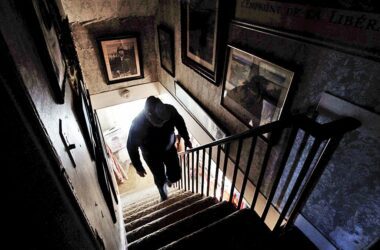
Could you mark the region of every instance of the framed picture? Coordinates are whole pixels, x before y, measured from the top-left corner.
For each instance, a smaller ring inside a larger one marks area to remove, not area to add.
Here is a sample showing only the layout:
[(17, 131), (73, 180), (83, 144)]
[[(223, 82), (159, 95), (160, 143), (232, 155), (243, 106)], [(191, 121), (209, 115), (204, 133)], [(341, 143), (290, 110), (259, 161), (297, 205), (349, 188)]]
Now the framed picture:
[(219, 85), (219, 72), (223, 64), (223, 56), (217, 56), (220, 55), (224, 55), (224, 51), (223, 51), (227, 33), (225, 28), (221, 30), (221, 27), (227, 27), (227, 23), (229, 18), (227, 11), (231, 1), (211, 0), (206, 1), (198, 0), (189, 0), (181, 2), (181, 16), (182, 62), (194, 70), (215, 85)]
[(143, 78), (143, 73), (142, 58), (139, 44), (139, 40), (137, 36), (122, 36), (120, 37), (106, 38), (102, 38), (98, 39), (106, 72), (107, 80), (109, 84), (125, 81), (133, 80)]
[(115, 203), (118, 204), (118, 198), (117, 193), (110, 168), (109, 163), (109, 158), (107, 152), (103, 135), (97, 114), (95, 111), (94, 116), (94, 126), (96, 141), (96, 163), (98, 182), (102, 191), (105, 200), (107, 205), (112, 219), (115, 224), (117, 221), (117, 217), (115, 213)]
[(250, 127), (257, 127), (280, 119), (287, 98), (294, 74), (295, 73), (280, 66), (256, 56), (250, 52), (228, 45), (226, 70), (223, 85), (221, 104), (245, 124)]
[(210, 116), (191, 95), (191, 94), (186, 91), (176, 80), (175, 83), (175, 94), (179, 102), (207, 133), (215, 140), (221, 139), (226, 137), (226, 133)]
[[(380, 21), (379, 13), (380, 9), (376, 1), (368, 1), (371, 11), (365, 9), (369, 7), (364, 4), (357, 4), (356, 1), (327, 1), (322, 5), (317, 6), (304, 4), (299, 1), (271, 1), (267, 3), (263, 0), (236, 0), (236, 5), (234, 17), (234, 22), (240, 25), (259, 30), (268, 34), (280, 36), (329, 48), (351, 54), (374, 60), (380, 62), (380, 50), (379, 41), (380, 37), (378, 25)], [(369, 24), (366, 29), (363, 29), (359, 21), (353, 25), (343, 25), (343, 16), (352, 16), (356, 18), (363, 17), (375, 25), (371, 29)], [(275, 15), (267, 14), (269, 10)]]
[(94, 121), (94, 116), (91, 103), (90, 97), (88, 91), (83, 82), (82, 79), (77, 79), (77, 82), (79, 94), (77, 99), (77, 105), (79, 113), (79, 119), (81, 126), (82, 132), (92, 159), (95, 159), (96, 141), (94, 135), (95, 132), (93, 123)]
[(168, 72), (171, 76), (175, 77), (175, 72), (174, 51), (174, 32), (169, 28), (163, 25), (159, 25), (157, 28), (158, 33), (158, 37), (160, 56), (161, 67)]
[(61, 49), (59, 37), (59, 33), (60, 27), (57, 27), (59, 18), (56, 9), (51, 1), (43, 0), (34, 0), (32, 3), (38, 24), (41, 35), (41, 37), (37, 35), (38, 45), (40, 52), (42, 56), (42, 60), (45, 65), (51, 84), (54, 95), (58, 103), (64, 103), (65, 85), (65, 80), (66, 64)]

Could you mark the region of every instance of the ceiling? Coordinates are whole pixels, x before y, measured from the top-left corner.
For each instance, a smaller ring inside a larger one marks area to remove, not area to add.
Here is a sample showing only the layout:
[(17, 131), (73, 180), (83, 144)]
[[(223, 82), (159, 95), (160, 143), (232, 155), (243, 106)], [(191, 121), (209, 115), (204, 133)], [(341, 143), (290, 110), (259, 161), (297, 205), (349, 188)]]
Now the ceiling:
[(109, 19), (128, 17), (137, 16), (154, 16), (156, 12), (158, 5), (158, 0), (61, 0), (64, 10), (68, 17), (70, 22), (77, 22), (81, 23), (90, 22), (96, 22)]

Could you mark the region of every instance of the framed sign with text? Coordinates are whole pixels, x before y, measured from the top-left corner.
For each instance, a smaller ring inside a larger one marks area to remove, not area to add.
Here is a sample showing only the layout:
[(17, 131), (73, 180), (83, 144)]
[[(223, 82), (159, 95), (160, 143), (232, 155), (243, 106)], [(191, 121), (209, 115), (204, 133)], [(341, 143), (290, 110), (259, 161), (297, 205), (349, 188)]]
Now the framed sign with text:
[(234, 22), (239, 24), (248, 26), (279, 35), (302, 41), (324, 46), (348, 53), (380, 61), (380, 14), (368, 11), (355, 11), (360, 8), (343, 9), (338, 6), (324, 7), (305, 5), (294, 3), (276, 1), (256, 0), (237, 0), (234, 18)]

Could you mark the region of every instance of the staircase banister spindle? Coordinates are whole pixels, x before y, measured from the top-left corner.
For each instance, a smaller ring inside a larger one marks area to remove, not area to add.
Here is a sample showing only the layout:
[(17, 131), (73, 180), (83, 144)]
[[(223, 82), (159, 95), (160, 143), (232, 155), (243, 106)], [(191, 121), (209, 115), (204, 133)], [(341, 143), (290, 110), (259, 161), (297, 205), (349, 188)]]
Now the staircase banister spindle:
[(293, 126), (291, 129), (290, 135), (286, 144), (286, 148), (282, 156), (278, 171), (277, 171), (275, 179), (272, 185), (270, 194), (267, 200), (267, 202), (263, 212), (261, 216), (263, 221), (265, 221), (268, 212), (275, 194), (279, 183), (281, 179), (284, 170), (287, 162), (295, 140), (298, 132), (298, 128)]
[(209, 150), (208, 166), (207, 181), (207, 188), (206, 195), (209, 196), (210, 185), (211, 169), (211, 165), (212, 151), (212, 147), (210, 147)]
[(261, 186), (264, 180), (265, 172), (266, 172), (270, 156), (272, 151), (273, 145), (273, 141), (274, 140), (270, 139), (265, 154), (260, 171), (260, 173), (255, 190), (254, 196), (251, 205), (251, 209), (254, 210), (258, 197), (260, 192)]
[(305, 160), (293, 186), (284, 206), (281, 212), (273, 230), (273, 231), (277, 233), (284, 219), (295, 199), (300, 187), (301, 187), (303, 181), (309, 170), (317, 152), (320, 147), (322, 140), (317, 138), (316, 138), (312, 144), (311, 148), (308, 153), (306, 160)]
[(218, 145), (217, 148), (217, 156), (215, 172), (215, 176), (214, 191), (213, 197), (216, 197), (217, 186), (218, 184), (219, 173), (220, 157), (221, 149), (221, 145)]
[(198, 174), (199, 176), (199, 151), (197, 151), (196, 166), (196, 174), (195, 172), (196, 176), (196, 193), (198, 193), (199, 179)]
[(306, 183), (304, 188), (301, 191), (298, 201), (289, 217), (286, 227), (294, 223), (296, 217), (303, 207), (315, 186), (318, 182), (324, 171), (333, 154), (339, 145), (340, 142), (344, 135), (342, 134), (328, 140), (325, 145), (316, 163), (313, 171)]
[(229, 153), (230, 149), (230, 143), (226, 144), (224, 145), (226, 145), (225, 150), (225, 155), (223, 165), (222, 181), (221, 186), (221, 194), (220, 201), (224, 200), (223, 199), (223, 195), (225, 182), (225, 178), (228, 164)]
[(237, 207), (239, 210), (242, 203), (244, 197), (245, 191), (247, 184), (251, 167), (252, 162), (255, 150), (256, 143), (257, 141), (257, 136), (253, 137), (251, 142), (249, 154), (245, 172), (244, 175), (242, 186), (241, 190), (238, 205)]
[(195, 179), (194, 168), (194, 157), (195, 151), (191, 152), (191, 188), (193, 193), (195, 192), (194, 183)]
[(232, 201), (235, 187), (238, 170), (239, 169), (240, 159), (242, 149), (243, 139), (240, 139), (238, 143), (238, 147), (236, 155), (236, 159), (234, 167), (233, 178), (232, 178), (230, 194), (229, 200), (230, 204)]
[(201, 179), (202, 177), (201, 184), (201, 193), (203, 196), (204, 192), (204, 178), (205, 162), (205, 158), (206, 150), (204, 147), (202, 150), (202, 175)]

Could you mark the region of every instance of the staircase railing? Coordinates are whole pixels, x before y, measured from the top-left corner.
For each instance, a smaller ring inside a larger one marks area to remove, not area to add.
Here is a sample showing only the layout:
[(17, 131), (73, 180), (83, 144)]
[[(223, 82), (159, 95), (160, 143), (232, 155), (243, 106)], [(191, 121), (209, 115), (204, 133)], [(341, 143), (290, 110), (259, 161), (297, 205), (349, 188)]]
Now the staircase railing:
[[(225, 199), (234, 204), (237, 208), (241, 208), (247, 189), (247, 184), (251, 182), (251, 202), (246, 202), (253, 211), (265, 222), (271, 208), (277, 212), (277, 217), (272, 225), (272, 230), (277, 233), (281, 230), (292, 224), (318, 181), (344, 134), (360, 126), (360, 122), (352, 118), (344, 118), (324, 124), (320, 124), (304, 115), (298, 115), (286, 120), (278, 121), (246, 131), (240, 134), (235, 135), (197, 147), (179, 154), (183, 172), (182, 179), (176, 184), (178, 188), (188, 190), (217, 198), (221, 200)], [(229, 192), (229, 197), (224, 198), (227, 170), (232, 166), (231, 186)], [(214, 182), (213, 186), (210, 185), (211, 168), (215, 163)], [(273, 179), (267, 176), (268, 167), (276, 173)], [(266, 143), (265, 152), (258, 153), (264, 144), (257, 145), (259, 140)], [(269, 190), (264, 192), (263, 184), (272, 181)], [(280, 152), (274, 162), (272, 155), (273, 151)], [(277, 195), (280, 191), (285, 198), (280, 200)], [(237, 183), (238, 172), (244, 177)], [(240, 187), (240, 194), (236, 200), (236, 192)], [(261, 209), (255, 208), (259, 202)], [(207, 165), (207, 177), (204, 173)], [(289, 170), (293, 165), (293, 173)], [(211, 195), (209, 189), (214, 189)], [(287, 185), (283, 179), (287, 179)], [(251, 171), (256, 171), (251, 175)]]

